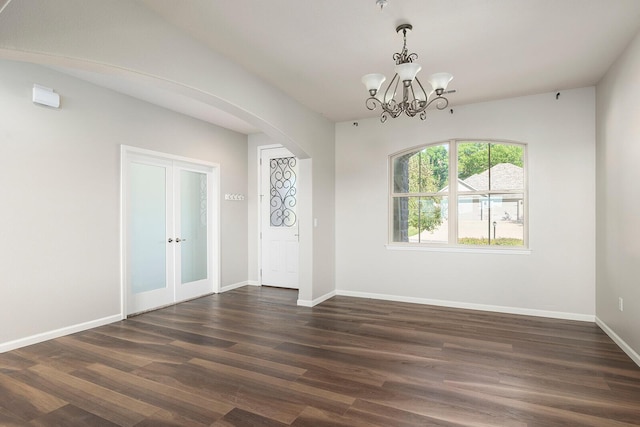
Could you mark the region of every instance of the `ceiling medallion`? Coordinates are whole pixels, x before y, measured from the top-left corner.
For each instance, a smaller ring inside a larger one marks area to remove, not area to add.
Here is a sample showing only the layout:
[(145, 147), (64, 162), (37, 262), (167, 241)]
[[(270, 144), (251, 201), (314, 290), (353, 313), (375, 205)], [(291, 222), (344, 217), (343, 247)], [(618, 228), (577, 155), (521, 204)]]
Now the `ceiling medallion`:
[[(416, 76), (422, 67), (415, 62), (418, 56), (416, 53), (409, 53), (406, 46), (406, 32), (412, 30), (412, 24), (401, 24), (396, 29), (397, 34), (402, 32), (404, 41), (402, 51), (393, 55), (396, 64), (394, 76), (381, 96), (380, 88), (387, 78), (381, 74), (368, 74), (362, 77), (362, 81), (368, 90), (370, 95), (365, 104), (369, 110), (375, 110), (379, 104), (382, 109), (381, 122), (385, 122), (389, 117), (398, 118), (403, 112), (410, 117), (419, 116), (421, 120), (426, 120), (426, 109), (433, 105), (439, 110), (445, 109), (448, 105), (448, 99), (442, 95), (455, 92), (455, 90), (446, 90), (449, 83), (454, 77), (448, 73), (436, 73), (427, 78), (432, 88), (427, 94), (422, 84)], [(401, 83), (401, 91), (398, 90)]]

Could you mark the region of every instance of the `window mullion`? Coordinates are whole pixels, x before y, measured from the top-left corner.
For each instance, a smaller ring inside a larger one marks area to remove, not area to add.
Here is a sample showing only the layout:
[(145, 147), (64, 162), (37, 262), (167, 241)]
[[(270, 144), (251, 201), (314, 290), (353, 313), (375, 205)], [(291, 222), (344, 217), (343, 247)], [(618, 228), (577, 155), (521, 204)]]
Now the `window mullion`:
[(433, 192), (425, 192), (423, 193), (394, 193), (393, 192), (392, 197), (439, 197), (443, 196), (443, 193)]
[(457, 204), (457, 177), (458, 173), (457, 154), (457, 144), (456, 140), (449, 140), (449, 173), (448, 216), (448, 245), (454, 245), (458, 243), (457, 234), (458, 225)]

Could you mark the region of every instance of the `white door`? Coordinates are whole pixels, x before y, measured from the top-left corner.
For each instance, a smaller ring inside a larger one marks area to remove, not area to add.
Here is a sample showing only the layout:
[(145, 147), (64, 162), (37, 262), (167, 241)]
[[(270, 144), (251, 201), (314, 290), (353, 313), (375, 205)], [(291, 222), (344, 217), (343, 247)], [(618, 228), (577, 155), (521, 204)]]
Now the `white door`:
[(125, 164), (125, 287), (127, 291), (126, 314), (138, 313), (204, 295), (213, 292), (211, 245), (212, 232), (211, 195), (212, 173), (209, 167), (138, 154), (128, 154)]
[(261, 284), (266, 285), (298, 289), (298, 219), (297, 214), (298, 188), (297, 183), (298, 171), (297, 158), (284, 148), (261, 149), (261, 259)]
[(209, 212), (211, 179), (212, 175), (207, 168), (181, 163), (174, 163), (175, 197), (174, 243), (175, 263), (175, 301), (182, 301), (213, 292), (213, 284), (211, 276), (210, 259), (211, 247)]

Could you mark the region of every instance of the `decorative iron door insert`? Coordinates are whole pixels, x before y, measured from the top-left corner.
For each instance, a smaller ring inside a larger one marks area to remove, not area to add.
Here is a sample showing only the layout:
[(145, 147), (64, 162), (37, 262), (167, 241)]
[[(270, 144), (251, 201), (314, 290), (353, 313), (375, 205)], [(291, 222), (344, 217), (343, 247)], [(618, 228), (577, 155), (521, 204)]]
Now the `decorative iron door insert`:
[(292, 227), (296, 225), (297, 218), (296, 213), (296, 207), (297, 201), (296, 196), (297, 192), (296, 183), (297, 177), (295, 172), (296, 162), (296, 157), (287, 157), (283, 158), (275, 158), (270, 160), (270, 224), (274, 227)]

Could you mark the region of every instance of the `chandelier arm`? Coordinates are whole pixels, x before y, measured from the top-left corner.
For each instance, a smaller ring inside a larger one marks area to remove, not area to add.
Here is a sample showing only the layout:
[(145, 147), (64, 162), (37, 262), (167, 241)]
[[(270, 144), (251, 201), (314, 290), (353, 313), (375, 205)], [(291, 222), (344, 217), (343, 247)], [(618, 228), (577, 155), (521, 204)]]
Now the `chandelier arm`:
[(439, 96), (426, 103), (426, 104), (424, 109), (428, 108), (432, 103), (435, 103), (435, 107), (439, 110), (441, 110), (445, 109), (448, 105), (449, 101), (446, 97)]
[(425, 103), (428, 99), (428, 95), (426, 91), (420, 81), (416, 76), (415, 80), (418, 84), (424, 96)]
[[(399, 82), (400, 81), (398, 75), (396, 74), (390, 83), (385, 92), (384, 99), (389, 99), (389, 101), (385, 102), (378, 100), (381, 104), (383, 110), (388, 113), (392, 118), (396, 118), (402, 113), (403, 109), (403, 105), (398, 103), (395, 99)], [(387, 95), (391, 87), (391, 86), (394, 86), (391, 99)]]
[(378, 99), (373, 96), (366, 99), (365, 104), (368, 109), (372, 111), (376, 109), (378, 104), (382, 104), (381, 103)]
[[(389, 104), (391, 100), (395, 99), (399, 78), (397, 72), (389, 83), (385, 91), (384, 96), (381, 101), (381, 102), (384, 108), (385, 104)], [(393, 90), (391, 98), (388, 97), (388, 93), (392, 86), (394, 86), (395, 82), (395, 86)], [(385, 100), (390, 99), (389, 103)]]

